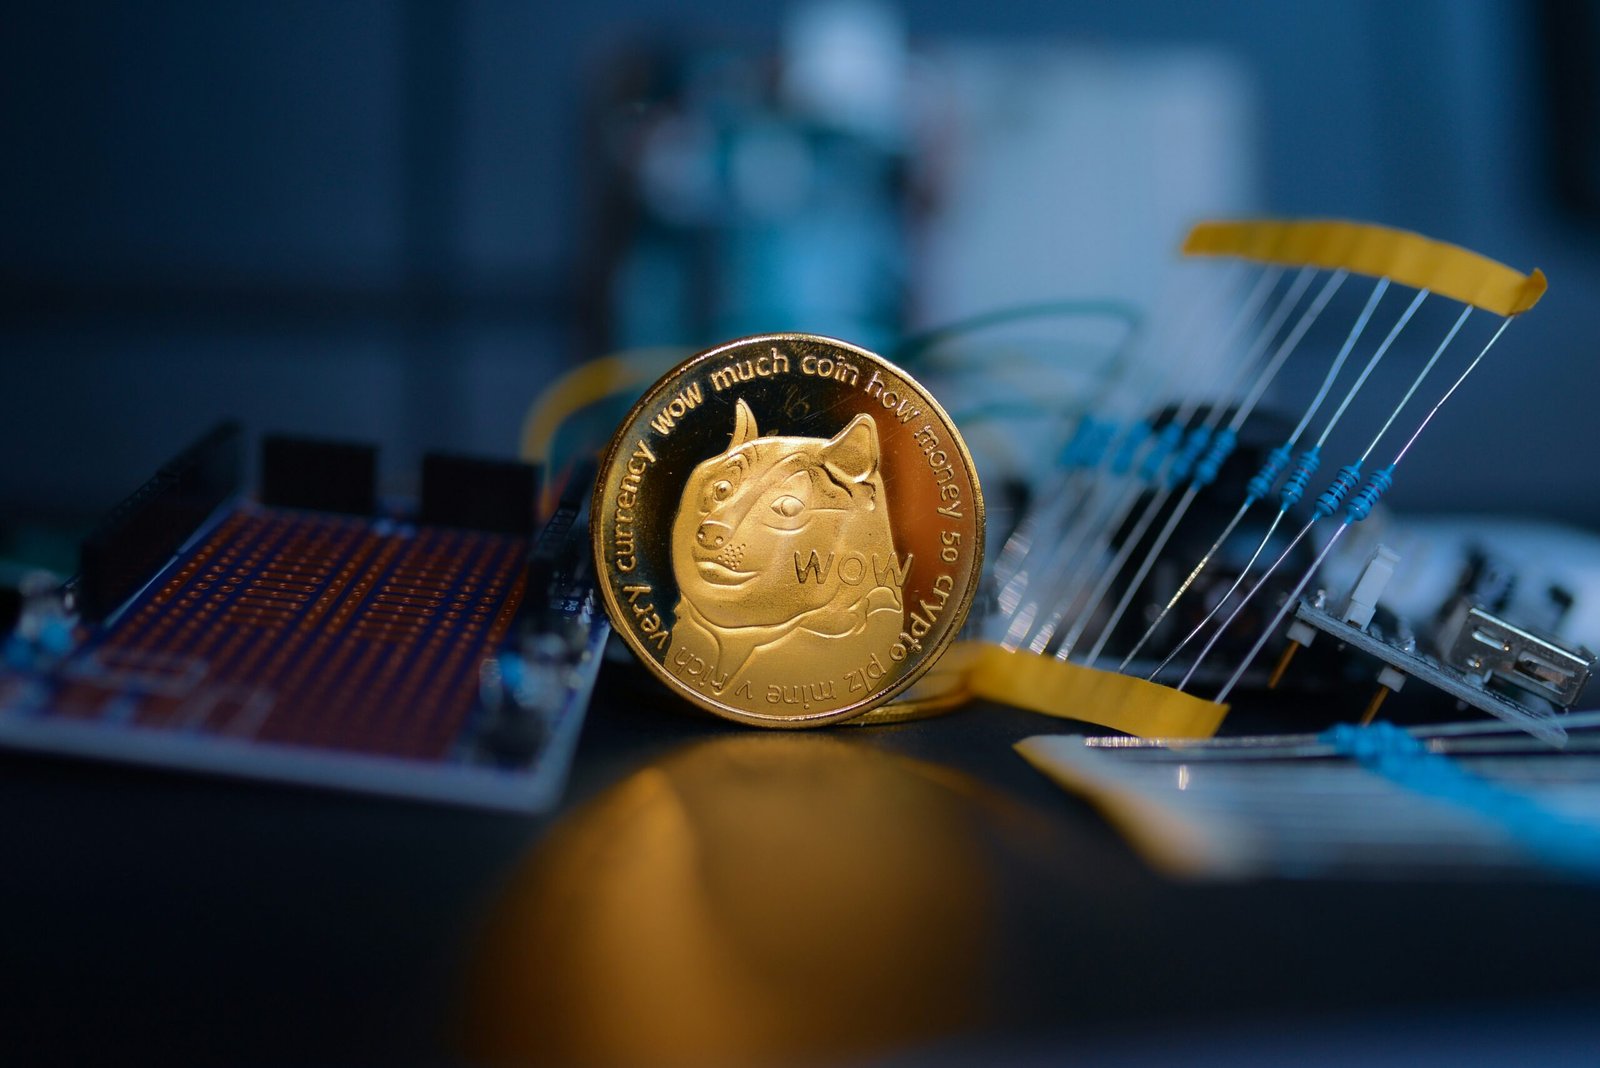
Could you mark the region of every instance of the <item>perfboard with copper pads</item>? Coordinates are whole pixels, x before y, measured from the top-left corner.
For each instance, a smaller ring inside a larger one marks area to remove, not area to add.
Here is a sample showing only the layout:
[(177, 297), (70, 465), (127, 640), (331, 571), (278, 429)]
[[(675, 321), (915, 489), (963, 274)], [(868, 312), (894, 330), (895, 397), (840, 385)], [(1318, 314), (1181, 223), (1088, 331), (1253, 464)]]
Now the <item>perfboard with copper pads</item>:
[[(0, 671), (0, 745), (499, 807), (535, 809), (552, 801), (561, 784), (607, 629), (585, 594), (587, 577), (565, 563), (582, 555), (581, 535), (570, 545), (574, 500), (534, 547), (532, 511), (537, 489), (532, 470), (504, 462), (430, 456), (424, 492), (420, 510), (431, 522), (356, 514), (371, 503), (372, 458), (351, 444), (268, 438), (263, 448), (262, 503), (228, 493), (227, 461), (238, 454), (238, 428), (222, 427), (166, 467), (87, 540), (75, 597), (90, 608), (73, 629), (72, 648), (56, 658), (13, 648), (9, 668)], [(547, 629), (559, 633), (554, 665), (535, 680), (546, 689), (529, 709), (508, 698), (486, 703), (485, 690), (527, 643)], [(184, 459), (206, 477), (188, 477), (186, 510), (173, 507), (181, 480), (171, 472)], [(142, 565), (156, 573), (134, 596), (123, 596)], [(507, 730), (512, 714), (527, 720)], [(528, 598), (528, 576), (540, 585)], [(204, 523), (191, 537), (183, 527)]]

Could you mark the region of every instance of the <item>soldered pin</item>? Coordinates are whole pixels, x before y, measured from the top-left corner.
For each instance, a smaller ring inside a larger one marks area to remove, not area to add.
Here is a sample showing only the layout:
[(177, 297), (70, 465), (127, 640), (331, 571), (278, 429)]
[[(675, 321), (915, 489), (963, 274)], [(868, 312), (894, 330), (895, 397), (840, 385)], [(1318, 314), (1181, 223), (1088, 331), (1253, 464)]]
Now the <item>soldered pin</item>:
[(1359, 726), (1367, 726), (1373, 723), (1380, 709), (1389, 695), (1400, 690), (1406, 680), (1404, 674), (1387, 665), (1378, 674), (1378, 685), (1374, 695), (1366, 707), (1359, 722)]

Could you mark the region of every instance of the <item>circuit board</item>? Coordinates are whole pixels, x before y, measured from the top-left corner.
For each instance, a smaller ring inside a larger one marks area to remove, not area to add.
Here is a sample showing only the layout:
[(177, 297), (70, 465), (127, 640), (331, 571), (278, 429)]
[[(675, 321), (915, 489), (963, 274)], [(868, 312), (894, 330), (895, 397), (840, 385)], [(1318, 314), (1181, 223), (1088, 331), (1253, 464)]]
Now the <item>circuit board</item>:
[[(570, 561), (582, 558), (577, 501), (570, 501), (537, 542), (523, 530), (496, 530), (274, 505), (236, 496), (227, 498), (143, 588), (97, 622), (77, 621), (51, 651), (12, 642), (0, 680), (0, 745), (397, 795), (521, 809), (543, 808), (558, 796), (608, 630)], [(511, 694), (503, 683), (508, 674), (535, 678), (539, 693)], [(521, 651), (538, 644), (543, 671), (527, 671)], [(312, 491), (324, 503), (339, 504), (326, 481)], [(463, 482), (458, 461), (450, 485), (457, 494)], [(528, 597), (530, 575), (541, 585)]]
[(1486, 686), (1483, 679), (1468, 675), (1416, 650), (1386, 639), (1369, 628), (1358, 627), (1317, 605), (1314, 601), (1302, 599), (1295, 606), (1295, 619), (1332, 637), (1337, 641), (1369, 655), (1405, 675), (1419, 679), (1467, 706), (1477, 708), (1554, 745), (1564, 744), (1566, 737), (1558, 716), (1548, 707), (1541, 704), (1519, 702)]

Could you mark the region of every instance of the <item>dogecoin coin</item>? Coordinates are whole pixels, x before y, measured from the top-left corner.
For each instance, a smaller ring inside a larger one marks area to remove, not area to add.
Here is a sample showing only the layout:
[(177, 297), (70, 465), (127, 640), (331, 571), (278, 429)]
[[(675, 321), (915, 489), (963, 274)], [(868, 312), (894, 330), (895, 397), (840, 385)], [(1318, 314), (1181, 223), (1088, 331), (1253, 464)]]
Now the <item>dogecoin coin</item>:
[(850, 344), (817, 336), (788, 334), (743, 338), (695, 355), (660, 380), (639, 401), (612, 440), (601, 463), (590, 522), (604, 602), (617, 630), (640, 658), (673, 689), (705, 710), (743, 722), (775, 727), (813, 726), (852, 718), (896, 695), (930, 667), (960, 629), (978, 585), (983, 551), (984, 504), (972, 459), (948, 415), (914, 379), (882, 358)]

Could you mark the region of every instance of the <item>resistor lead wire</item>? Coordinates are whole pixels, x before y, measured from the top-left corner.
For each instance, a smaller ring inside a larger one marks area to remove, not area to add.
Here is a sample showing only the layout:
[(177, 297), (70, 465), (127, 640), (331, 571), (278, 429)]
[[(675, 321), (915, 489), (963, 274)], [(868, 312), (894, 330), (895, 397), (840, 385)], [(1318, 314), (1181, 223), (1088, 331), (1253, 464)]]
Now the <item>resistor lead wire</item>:
[[(1042, 495), (1041, 504), (1029, 512), (1008, 538), (995, 568), (995, 579), (1000, 585), (999, 606), (1004, 619), (1016, 614), (1023, 594), (1032, 579), (1025, 566), (1032, 555), (1039, 549), (1061, 551), (1060, 539), (1044, 540), (1041, 536), (1051, 530), (1072, 529), (1067, 521), (1082, 522), (1097, 502), (1106, 480), (1098, 477), (1098, 466), (1063, 470), (1047, 493)], [(1176, 332), (1176, 338), (1189, 338), (1217, 294), (1234, 290), (1248, 265), (1235, 261), (1216, 283), (1197, 287), (1195, 298), (1189, 302), (1188, 314), (1167, 319), (1168, 324), (1181, 321), (1186, 329)], [(1180, 369), (1180, 361), (1160, 357), (1173, 331), (1169, 324), (1166, 330), (1157, 329), (1147, 336), (1146, 345), (1158, 373), (1154, 385), (1148, 389), (1150, 402), (1133, 402), (1129, 410), (1136, 413), (1161, 398)], [(1143, 376), (1142, 360), (1129, 360), (1123, 383), (1113, 385), (1105, 391), (1109, 397)], [(1221, 350), (1248, 317), (1244, 308), (1233, 324), (1206, 352)], [(1087, 480), (1090, 485), (1081, 492), (1074, 492), (1075, 484)], [(1245, 304), (1260, 307), (1254, 293)], [(1121, 442), (1112, 441), (1107, 451), (1114, 452)], [(1266, 298), (1259, 281), (1255, 291)]]
[[(1444, 339), (1415, 378), (1360, 457), (1357, 463), (1364, 464), (1391, 427), (1396, 419), (1467, 321), (1474, 307), (1467, 304)], [(1455, 389), (1454, 384), (1433, 409), (1437, 410)], [(1431, 411), (1411, 439), (1413, 442), (1432, 415)], [(1476, 358), (1469, 367), (1468, 371), (1477, 364)], [(1481, 352), (1477, 359), (1483, 358)], [(1456, 385), (1462, 380), (1458, 379)]]
[[(1130, 422), (1103, 443), (1101, 457), (1091, 466), (1077, 467), (1067, 471), (1049, 489), (1008, 539), (994, 578), (1002, 587), (997, 603), (1007, 616), (1013, 611), (1031, 580), (1027, 565), (1036, 548), (1051, 550), (1058, 556), (1063, 543), (1060, 539), (1037, 545), (1041, 531), (1064, 530), (1070, 533), (1094, 514), (1108, 483), (1103, 469), (1131, 444), (1134, 423)], [(1160, 396), (1167, 384), (1163, 381), (1154, 395)]]
[[(1080, 582), (1073, 598), (1061, 602), (1051, 621), (1034, 640), (1034, 651), (1042, 653), (1061, 622), (1069, 613), (1075, 613), (1077, 619), (1064, 637), (1055, 654), (1058, 660), (1066, 660), (1086, 626), (1090, 615), (1099, 604), (1109, 587), (1170, 497), (1173, 487), (1165, 485), (1152, 499), (1128, 533), (1108, 566), (1098, 570), (1096, 579), (1081, 608), (1070, 607), (1077, 603), (1077, 594), (1082, 592), (1084, 582)], [(1186, 507), (1199, 490), (1191, 484), (1180, 499), (1178, 507)]]
[[(1411, 398), (1464, 325), (1473, 309), (1471, 305), (1467, 305), (1418, 375), (1414, 379), (1399, 402), (1391, 412), (1383, 425), (1367, 446), (1355, 466), (1359, 467), (1365, 463)], [(1282, 515), (1288, 509), (1281, 509), (1279, 514), (1246, 565), (1244, 569), (1224, 596), (1201, 621), (1148, 677), (1153, 679), (1210, 621), (1237, 589), (1275, 530)], [(1233, 521), (1237, 523), (1251, 502), (1247, 502)], [(1202, 561), (1200, 567), (1204, 566), (1211, 553)], [(1215, 545), (1211, 552), (1217, 551)]]
[[(1222, 704), (1269, 639), (1274, 634), (1305, 588), (1344, 533), (1349, 529), (1353, 521), (1347, 518), (1333, 533), (1304, 574), (1300, 578), (1284, 603), (1275, 614), (1271, 622), (1262, 631), (1249, 651), (1242, 659), (1232, 675), (1213, 700)], [(1315, 523), (1314, 519), (1301, 534), (1308, 532)], [(1218, 630), (1219, 636), (1225, 626)]]
[(1391, 283), (1388, 278), (1380, 278), (1376, 283), (1354, 325), (1331, 365), (1317, 392), (1288, 439), (1288, 444), (1291, 448), (1305, 432), (1329, 394), (1338, 376)]
[[(1077, 434), (1094, 418), (1093, 413), (1108, 405), (1122, 386), (1121, 378), (1139, 376), (1138, 357), (1141, 350), (1153, 344), (1137, 325), (1124, 339), (1120, 347), (1125, 358), (1117, 361), (1122, 371), (1102, 383), (1085, 405), (1077, 421)], [(993, 573), (996, 581), (1003, 585), (1020, 565), (1030, 547), (1032, 529), (1043, 519), (1036, 510), (1030, 509), (1007, 538), (996, 560)], [(1068, 465), (1056, 470), (1041, 498), (1046, 501), (1072, 501), (1076, 495), (1067, 492), (1074, 481), (1086, 474), (1084, 468)], [(1204, 300), (1197, 300), (1191, 311), (1197, 314), (1204, 306)]]
[(1317, 520), (1313, 518), (1302, 527), (1289, 544), (1272, 563), (1229, 614), (1222, 620), (1176, 687), (1179, 691), (1185, 690), (1196, 672), (1206, 659), (1221, 637), (1243, 609), (1266, 584), (1277, 570), (1316, 524)]
[[(1282, 447), (1286, 455), (1291, 452), (1328, 396), (1339, 374), (1370, 321), (1390, 284), (1388, 278), (1379, 278), (1324, 377), (1313, 399)], [(1258, 498), (1248, 497), (1212, 545), (1189, 573), (1118, 667), (1118, 672), (1124, 672), (1200, 575), (1207, 568)], [(1214, 606), (1200, 624), (1179, 643), (1147, 678), (1154, 679), (1215, 615), (1217, 611), (1236, 590), (1258, 558), (1284, 515), (1281, 511), (1224, 598)]]
[[(1213, 357), (1225, 354), (1256, 316), (1282, 276), (1283, 270), (1275, 268), (1263, 273), (1256, 286), (1242, 306), (1227, 330), (1206, 352)], [(1181, 401), (1171, 422), (1179, 427), (1187, 427), (1194, 414), (1201, 406), (1206, 387), (1203, 383), (1191, 390)], [(1178, 377), (1183, 368), (1175, 361), (1169, 361), (1161, 387), (1151, 391), (1142, 406), (1135, 410), (1135, 415), (1150, 411), (1157, 406), (1171, 379)], [(1152, 440), (1139, 450), (1140, 455), (1147, 453), (1156, 443)], [(1143, 466), (1130, 463), (1129, 470), (1143, 475)], [(1258, 355), (1260, 350), (1252, 346), (1246, 362)], [(1120, 438), (1107, 453), (1112, 455), (1123, 442)], [(1158, 471), (1151, 473), (1151, 480), (1160, 478), (1162, 474)]]
[[(1097, 559), (1107, 551), (1113, 534), (1120, 528), (1145, 490), (1154, 484), (1155, 492), (1119, 556), (1118, 569), (1178, 485), (1170, 473), (1184, 459), (1185, 447), (1177, 447), (1150, 471), (1148, 479), (1130, 479), (1121, 498), (1104, 518), (1091, 522), (1092, 541), (1080, 534), (1074, 542), (1091, 546), (1090, 559)], [(1049, 600), (1055, 605), (1044, 623), (1033, 635), (1028, 648), (1035, 653), (1044, 653), (1063, 620), (1070, 614), (1095, 573), (1070, 566), (1081, 554), (1065, 558), (1055, 574), (1054, 585), (1058, 587)], [(1231, 396), (1270, 341), (1288, 312), (1279, 312), (1289, 300), (1287, 291), (1270, 317), (1270, 324), (1261, 328), (1222, 394)], [(1250, 313), (1237, 319), (1227, 339), (1230, 344), (1239, 333), (1239, 328), (1251, 321), (1284, 272), (1276, 270), (1264, 274), (1261, 283), (1244, 310)], [(1190, 393), (1172, 419), (1170, 426), (1188, 426), (1210, 390), (1203, 384)], [(1215, 405), (1199, 426), (1190, 427), (1183, 446), (1190, 446), (1201, 433), (1208, 437), (1221, 417)], [(1296, 300), (1305, 287), (1290, 286)]]
[[(1037, 576), (1021, 573), (1014, 575), (1008, 595), (1015, 597), (1016, 606), (1002, 622), (1006, 629), (999, 643), (1007, 649), (1016, 649), (1028, 636), (1045, 597), (1037, 595), (1024, 602), (1023, 595), (1040, 582), (1047, 584), (1046, 595), (1066, 580), (1074, 598), (1082, 587), (1072, 585), (1072, 564), (1086, 541), (1098, 547), (1099, 542), (1090, 539), (1107, 528), (1116, 529), (1148, 483), (1142, 474), (1117, 479), (1100, 479), (1095, 486), (1109, 491), (1114, 485), (1124, 485), (1122, 497), (1098, 512), (1080, 510), (1077, 520), (1066, 528), (1061, 539), (1048, 547), (1053, 549)], [(1264, 271), (1225, 332), (1206, 351), (1208, 355), (1225, 353), (1257, 314), (1281, 278), (1283, 269), (1275, 268)], [(1200, 405), (1204, 386), (1195, 388), (1180, 404), (1172, 423), (1186, 425)], [(1148, 476), (1150, 481), (1160, 480), (1170, 461), (1168, 457)], [(1167, 376), (1175, 376), (1181, 369), (1177, 361), (1167, 361)], [(1051, 635), (1059, 621), (1058, 616), (1049, 627)], [(1147, 453), (1156, 446), (1151, 441), (1143, 452)], [(1159, 400), (1161, 393), (1154, 393), (1151, 401)], [(1133, 470), (1138, 473), (1144, 465), (1139, 463)], [(1059, 604), (1063, 598), (1059, 596), (1050, 599)]]
[[(1237, 435), (1273, 380), (1347, 277), (1349, 272), (1341, 270), (1332, 274), (1280, 346), (1249, 392), (1236, 408), (1227, 428), (1228, 435)], [(1097, 662), (1115, 628), (1124, 615), (1194, 499), (1194, 495), (1189, 495), (1173, 511), (1142, 560), (1095, 642), (1083, 659), (1090, 667)], [(1224, 538), (1244, 515), (1242, 510), (1224, 533)], [(1196, 490), (1204, 488), (1197, 480)]]
[(1319, 448), (1324, 445), (1371, 374), (1381, 361), (1401, 331), (1410, 320), (1429, 294), (1429, 290), (1421, 289), (1415, 296), (1378, 349), (1363, 368), (1358, 377), (1324, 427), (1315, 444)]
[[(1349, 272), (1341, 270), (1333, 272), (1274, 355), (1267, 367), (1258, 377), (1251, 390), (1240, 403), (1230, 420), (1229, 429), (1236, 432), (1242, 427), (1286, 361), (1293, 353), (1347, 278)], [(1311, 281), (1309, 273), (1305, 281)]]
[(1397, 453), (1390, 466), (1397, 466), (1409, 451), (1437, 413), (1475, 369), (1499, 339), (1512, 320), (1508, 316), (1502, 322), (1490, 339), (1443, 395), (1432, 407), (1406, 442)]
[[(1153, 500), (1122, 544), (1110, 565), (1099, 573), (1094, 586), (1082, 608), (1076, 610), (1076, 620), (1062, 640), (1055, 657), (1066, 661), (1092, 620), (1095, 613), (1166, 502)], [(1241, 364), (1240, 372), (1219, 401), (1211, 405), (1201, 431), (1209, 436), (1218, 427), (1228, 409), (1224, 402), (1236, 392), (1260, 355), (1265, 352), (1312, 281), (1317, 269), (1308, 267), (1301, 270)], [(1198, 467), (1141, 564), (1136, 575), (1085, 662), (1092, 664), (1163, 547), (1208, 481), (1198, 473)], [(1309, 326), (1320, 306), (1315, 301), (1264, 367), (1256, 372), (1256, 382), (1247, 399), (1235, 407), (1226, 432), (1234, 436)]]
[[(1360, 510), (1354, 500), (1344, 520), (1312, 564), (1302, 576), (1289, 596), (1260, 635), (1215, 699), (1219, 703), (1224, 702), (1249, 666), (1295, 605), (1304, 589), (1314, 576), (1331, 549), (1345, 530), (1364, 517), (1372, 502), (1368, 500)], [(1473, 372), (1498, 341), (1511, 321), (1509, 317), (1504, 320), (1484, 346), (1425, 415), (1386, 469), (1384, 489), (1389, 478), (1437, 413)], [(1465, 311), (1448, 337), (1453, 338), (1466, 318)], [(1431, 360), (1417, 378), (1425, 377), (1435, 360)], [(1404, 398), (1397, 408), (1406, 404)], [(1407, 391), (1408, 398), (1415, 389)]]
[[(1228, 589), (1199, 622), (1145, 678), (1154, 681), (1172, 662), (1193, 639), (1199, 635), (1241, 586), (1269, 544), (1279, 525), (1288, 513), (1286, 509), (1280, 509), (1273, 518), (1268, 529)], [(1226, 531), (1208, 556), (1213, 556), (1230, 531)], [(1251, 504), (1245, 504), (1236, 515), (1235, 521), (1240, 520)], [(1197, 567), (1190, 577), (1191, 583), (1201, 568)], [(1179, 596), (1184, 592), (1180, 589)]]
[[(1368, 360), (1356, 380), (1349, 388), (1337, 409), (1330, 417), (1320, 434), (1314, 450), (1319, 450), (1345, 413), (1374, 370), (1391, 348), (1401, 332), (1410, 321), (1428, 294), (1428, 290), (1419, 290), (1411, 302), (1398, 318), (1375, 352)], [(1250, 558), (1250, 563), (1235, 580), (1228, 592), (1186, 636), (1149, 677), (1153, 679), (1173, 658), (1208, 626), (1249, 574), (1249, 568), (1260, 555), (1278, 524), (1275, 520)], [(1218, 626), (1217, 630), (1203, 648), (1195, 663), (1190, 666), (1178, 688), (1183, 689), (1231, 622), (1262, 586), (1259, 582)], [(1401, 407), (1414, 391), (1421, 378), (1425, 376), (1461, 325), (1459, 321), (1405, 394)], [(1293, 503), (1286, 497), (1280, 508), (1280, 516), (1288, 511)], [(1282, 563), (1281, 556), (1269, 569), (1267, 577)], [(1303, 530), (1291, 545), (1291, 550), (1303, 535)], [(1382, 434), (1367, 447), (1369, 453)], [(1340, 472), (1342, 477), (1359, 464)], [(1369, 308), (1374, 304), (1369, 301)]]

